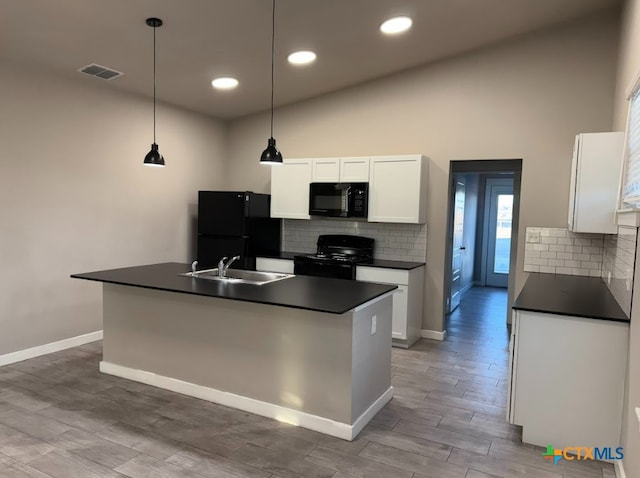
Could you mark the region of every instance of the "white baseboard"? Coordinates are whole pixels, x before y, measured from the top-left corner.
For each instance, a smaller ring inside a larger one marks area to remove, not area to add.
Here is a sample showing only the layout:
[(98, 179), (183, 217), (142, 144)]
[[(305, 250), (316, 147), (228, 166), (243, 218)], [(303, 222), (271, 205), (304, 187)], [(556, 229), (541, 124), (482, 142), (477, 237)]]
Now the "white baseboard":
[(626, 478), (626, 475), (624, 470), (623, 461), (621, 460), (617, 460), (614, 464), (616, 478)]
[(435, 340), (444, 341), (446, 338), (446, 330), (440, 331), (428, 330), (424, 329), (422, 330), (421, 331), (421, 337)]
[[(361, 416), (357, 418), (351, 428), (351, 438), (347, 438), (352, 441), (373, 417), (393, 398), (393, 387), (390, 386)], [(321, 431), (320, 429), (315, 431)]]
[(0, 356), (0, 366), (8, 365), (14, 363), (63, 350), (103, 339), (103, 330), (93, 332), (34, 347), (6, 354)]
[(239, 395), (141, 370), (134, 369), (108, 362), (100, 361), (100, 372), (139, 382), (238, 409), (323, 433), (343, 439), (351, 441), (373, 417), (393, 396), (393, 388), (391, 387), (386, 391), (351, 425), (285, 407)]

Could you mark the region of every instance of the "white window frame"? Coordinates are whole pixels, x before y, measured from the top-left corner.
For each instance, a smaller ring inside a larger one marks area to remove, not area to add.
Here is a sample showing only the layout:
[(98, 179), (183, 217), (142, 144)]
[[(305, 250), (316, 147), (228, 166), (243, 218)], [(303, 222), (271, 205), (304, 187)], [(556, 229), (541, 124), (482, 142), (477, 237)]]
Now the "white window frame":
[[(624, 201), (627, 187), (627, 172), (629, 168), (629, 140), (632, 103), (635, 96), (636, 106), (640, 111), (640, 70), (634, 75), (634, 79), (626, 91), (626, 99), (628, 103), (623, 152), (623, 166), (620, 180), (618, 209), (616, 214), (617, 224), (638, 227), (640, 226), (640, 193), (633, 198), (638, 198), (637, 202)], [(640, 156), (636, 156), (636, 160), (640, 167)]]

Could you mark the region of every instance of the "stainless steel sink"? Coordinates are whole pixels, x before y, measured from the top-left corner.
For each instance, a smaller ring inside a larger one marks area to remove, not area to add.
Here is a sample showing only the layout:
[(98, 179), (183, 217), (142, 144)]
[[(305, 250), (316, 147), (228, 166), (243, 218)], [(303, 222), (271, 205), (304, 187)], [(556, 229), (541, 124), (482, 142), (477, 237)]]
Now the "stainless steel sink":
[(270, 272), (251, 271), (231, 269), (227, 270), (224, 277), (220, 277), (218, 273), (218, 268), (204, 270), (179, 274), (182, 276), (191, 277), (200, 279), (213, 280), (230, 283), (243, 283), (248, 284), (261, 285), (276, 281), (290, 278), (295, 276), (293, 274), (289, 274)]

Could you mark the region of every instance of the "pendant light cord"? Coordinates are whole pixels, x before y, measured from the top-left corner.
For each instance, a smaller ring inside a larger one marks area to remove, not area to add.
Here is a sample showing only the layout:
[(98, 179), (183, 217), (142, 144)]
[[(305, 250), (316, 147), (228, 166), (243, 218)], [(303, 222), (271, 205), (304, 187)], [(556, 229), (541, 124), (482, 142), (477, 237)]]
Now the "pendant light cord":
[(272, 9), (272, 38), (271, 61), (271, 138), (273, 138), (273, 128), (274, 106), (274, 63), (275, 41), (275, 6), (276, 0), (273, 0)]
[(156, 142), (156, 32), (157, 28), (155, 25), (153, 28), (153, 119), (154, 119), (153, 123), (153, 127), (154, 145)]

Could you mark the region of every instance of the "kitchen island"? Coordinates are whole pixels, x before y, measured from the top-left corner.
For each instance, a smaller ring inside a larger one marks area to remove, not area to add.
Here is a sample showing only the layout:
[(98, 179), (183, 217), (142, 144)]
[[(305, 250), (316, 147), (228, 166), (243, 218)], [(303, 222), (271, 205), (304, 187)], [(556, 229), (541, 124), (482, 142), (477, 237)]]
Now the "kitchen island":
[(391, 376), (391, 324), (392, 294), (396, 286), (326, 278), (298, 276), (261, 285), (234, 283), (180, 276), (191, 269), (187, 264), (166, 263), (71, 275), (76, 278), (103, 282), (103, 359), (99, 367), (102, 372), (133, 380), (273, 418), (351, 441), (366, 424), (392, 397)]

